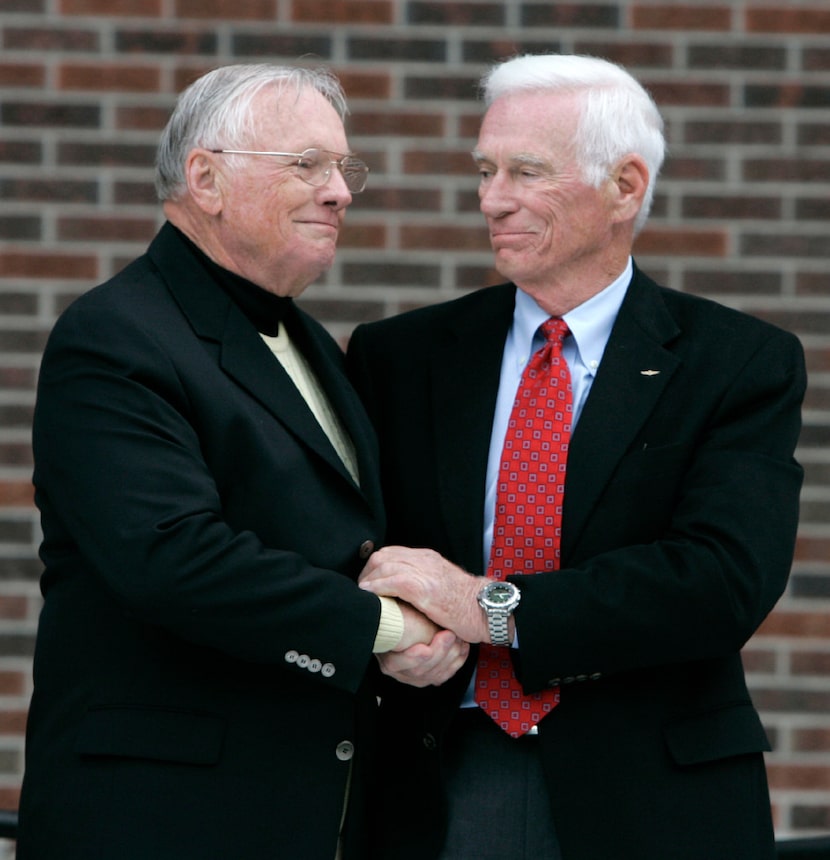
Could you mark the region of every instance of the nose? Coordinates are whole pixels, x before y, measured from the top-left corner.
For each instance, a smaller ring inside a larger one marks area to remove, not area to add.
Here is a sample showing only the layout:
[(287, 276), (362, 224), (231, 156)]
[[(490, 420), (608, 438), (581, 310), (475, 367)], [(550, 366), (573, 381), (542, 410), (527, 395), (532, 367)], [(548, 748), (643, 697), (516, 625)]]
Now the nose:
[(339, 210), (348, 206), (352, 201), (352, 193), (348, 188), (344, 177), (341, 170), (338, 165), (332, 163), (329, 175), (325, 183), (318, 187), (322, 197), (322, 202)]
[(481, 182), (479, 188), (480, 210), (487, 217), (498, 217), (516, 209), (517, 207), (515, 196), (512, 192), (512, 184), (508, 176), (503, 171), (497, 171), (485, 181)]

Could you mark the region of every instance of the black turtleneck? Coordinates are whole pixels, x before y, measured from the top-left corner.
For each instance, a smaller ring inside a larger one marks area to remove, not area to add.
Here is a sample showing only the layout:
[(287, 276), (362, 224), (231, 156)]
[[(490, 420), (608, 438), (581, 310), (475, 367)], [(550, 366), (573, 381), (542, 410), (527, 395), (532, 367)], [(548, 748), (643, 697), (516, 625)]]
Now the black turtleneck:
[(174, 227), (186, 245), (201, 264), (241, 310), (260, 333), (270, 336), (277, 336), (279, 325), (293, 303), (292, 298), (272, 294), (248, 280), (224, 268), (213, 261), (179, 229)]

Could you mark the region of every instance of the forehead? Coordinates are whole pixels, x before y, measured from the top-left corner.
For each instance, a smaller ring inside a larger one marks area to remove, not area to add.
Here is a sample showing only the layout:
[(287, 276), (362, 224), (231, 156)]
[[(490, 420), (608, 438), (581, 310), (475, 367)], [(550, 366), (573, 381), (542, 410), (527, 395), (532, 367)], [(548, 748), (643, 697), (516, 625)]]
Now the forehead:
[(499, 97), (488, 109), (483, 119), (476, 149), (488, 158), (502, 158), (518, 152), (539, 154), (544, 157), (560, 155), (568, 150), (573, 140), (577, 118), (576, 100), (573, 95), (548, 91), (530, 91)]
[(342, 121), (334, 108), (324, 96), (312, 88), (305, 87), (298, 91), (291, 85), (280, 91), (273, 87), (267, 89), (258, 94), (251, 107), (257, 115), (257, 134), (263, 146), (296, 151), (315, 145), (336, 151), (345, 151), (346, 137)]

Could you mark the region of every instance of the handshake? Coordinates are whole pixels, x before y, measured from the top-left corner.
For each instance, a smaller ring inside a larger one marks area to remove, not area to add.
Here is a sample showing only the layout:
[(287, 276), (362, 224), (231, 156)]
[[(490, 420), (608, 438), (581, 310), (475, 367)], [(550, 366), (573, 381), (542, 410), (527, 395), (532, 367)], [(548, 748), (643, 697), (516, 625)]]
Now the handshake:
[[(394, 546), (389, 546), (376, 551), (369, 559), (359, 579), (360, 587), (381, 597), (395, 598), (403, 614), (405, 631), (394, 650), (376, 655), (383, 673), (401, 682), (420, 687), (442, 684), (456, 673), (464, 663), (469, 653), (470, 643), (490, 642), (488, 624), (477, 598), (485, 580), (470, 574), (432, 550)], [(511, 617), (510, 638), (513, 633)]]

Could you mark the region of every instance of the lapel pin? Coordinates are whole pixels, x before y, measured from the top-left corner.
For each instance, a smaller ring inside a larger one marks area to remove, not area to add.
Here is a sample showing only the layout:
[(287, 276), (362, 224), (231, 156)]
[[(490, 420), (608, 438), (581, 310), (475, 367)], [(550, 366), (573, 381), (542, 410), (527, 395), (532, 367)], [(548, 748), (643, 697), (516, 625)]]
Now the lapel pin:
[(660, 370), (648, 369), (640, 371), (641, 375), (648, 376), (654, 376), (659, 374)]

